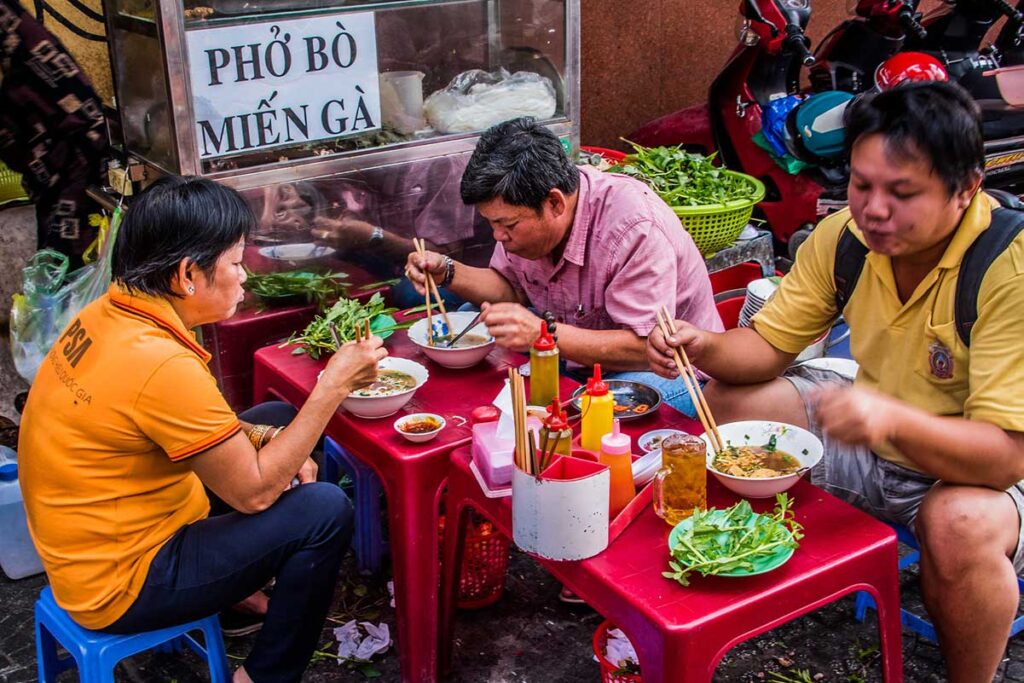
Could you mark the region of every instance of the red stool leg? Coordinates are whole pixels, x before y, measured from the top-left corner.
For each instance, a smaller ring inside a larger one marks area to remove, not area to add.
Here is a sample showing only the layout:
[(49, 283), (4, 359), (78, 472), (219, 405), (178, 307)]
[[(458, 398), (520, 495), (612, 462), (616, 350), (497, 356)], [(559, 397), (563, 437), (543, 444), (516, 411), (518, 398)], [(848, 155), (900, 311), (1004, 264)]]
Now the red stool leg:
[(431, 683), (437, 679), (438, 607), (439, 564), (437, 536), (438, 524), (438, 496), (447, 471), (447, 460), (443, 469), (424, 467), (398, 467), (382, 476), (387, 496), (398, 630), (397, 641), (403, 681), (413, 683)]

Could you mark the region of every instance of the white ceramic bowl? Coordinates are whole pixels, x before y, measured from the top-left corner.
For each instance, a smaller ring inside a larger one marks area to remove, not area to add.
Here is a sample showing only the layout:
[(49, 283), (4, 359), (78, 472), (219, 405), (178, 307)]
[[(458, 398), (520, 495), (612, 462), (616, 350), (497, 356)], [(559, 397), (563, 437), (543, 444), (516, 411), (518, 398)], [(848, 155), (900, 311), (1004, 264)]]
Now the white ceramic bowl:
[[(471, 367), (479, 362), (489, 354), (495, 343), (483, 323), (478, 323), (466, 334), (476, 334), (487, 338), (488, 342), (478, 345), (469, 347), (449, 348), (428, 345), (428, 332), (427, 319), (423, 318), (412, 325), (407, 332), (410, 340), (422, 349), (428, 358), (447, 368), (461, 369)], [(476, 316), (476, 312), (449, 312), (448, 317), (454, 330), (453, 334), (459, 334)], [(439, 314), (435, 314), (433, 319), (437, 319)]]
[[(430, 413), (414, 413), (402, 417), (395, 421), (394, 426), (395, 430), (410, 442), (417, 443), (421, 443), (429, 441), (437, 436), (446, 426), (446, 422), (442, 416)], [(426, 419), (429, 418), (435, 420), (440, 424), (435, 430), (429, 432), (413, 433), (409, 433), (402, 430), (402, 425), (413, 421)]]
[(379, 370), (397, 370), (411, 375), (416, 381), (416, 385), (412, 388), (400, 393), (379, 397), (362, 397), (351, 395), (342, 402), (341, 407), (358, 417), (367, 418), (379, 418), (393, 415), (410, 401), (418, 388), (428, 381), (429, 374), (426, 368), (417, 362), (402, 358), (394, 357), (387, 357), (378, 364)]
[[(718, 430), (726, 446), (764, 446), (773, 434), (777, 436), (777, 449), (787, 453), (799, 460), (802, 469), (815, 466), (822, 458), (823, 448), (821, 441), (813, 434), (801, 428), (777, 422), (753, 420), (719, 425)], [(786, 490), (795, 484), (801, 474), (795, 473), (767, 478), (753, 478), (734, 476), (720, 472), (713, 467), (714, 454), (707, 435), (701, 435), (707, 444), (707, 469), (730, 490), (746, 498), (768, 498)]]

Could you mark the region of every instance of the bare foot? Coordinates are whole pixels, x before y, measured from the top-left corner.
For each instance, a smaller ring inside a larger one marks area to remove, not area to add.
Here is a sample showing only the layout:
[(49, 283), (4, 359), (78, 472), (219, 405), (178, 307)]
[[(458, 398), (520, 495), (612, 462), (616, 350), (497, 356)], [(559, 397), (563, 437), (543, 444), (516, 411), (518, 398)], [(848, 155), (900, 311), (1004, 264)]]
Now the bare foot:
[(253, 683), (252, 679), (248, 675), (243, 666), (237, 669), (234, 673), (233, 678), (233, 683)]
[(267, 595), (261, 591), (257, 592), (232, 606), (232, 610), (244, 614), (265, 615), (267, 612), (269, 599)]

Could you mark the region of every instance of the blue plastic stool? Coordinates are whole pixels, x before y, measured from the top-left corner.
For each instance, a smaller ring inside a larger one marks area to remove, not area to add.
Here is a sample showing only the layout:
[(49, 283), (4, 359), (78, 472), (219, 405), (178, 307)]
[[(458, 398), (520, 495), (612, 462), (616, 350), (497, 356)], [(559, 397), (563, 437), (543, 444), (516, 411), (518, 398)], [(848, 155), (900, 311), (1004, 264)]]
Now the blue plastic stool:
[(360, 461), (330, 437), (324, 437), (324, 463), (321, 473), (323, 481), (338, 484), (341, 469), (350, 476), (354, 483), (355, 526), (352, 545), (356, 556), (358, 570), (362, 573), (378, 573), (381, 568), (383, 555), (387, 549), (387, 545), (383, 538), (380, 498), (382, 490), (380, 482), (374, 470)]
[[(901, 608), (901, 624), (916, 634), (937, 643), (937, 637), (934, 627), (930, 621)], [(913, 552), (900, 559), (898, 566), (900, 571), (918, 562), (920, 557), (919, 546), (915, 536), (907, 527), (901, 525), (889, 524), (896, 532), (899, 541), (913, 549)], [(855, 615), (858, 621), (864, 621), (867, 609), (875, 609), (875, 603), (871, 595), (862, 591), (857, 593), (855, 608)], [(1024, 615), (1016, 618), (1012, 623), (1010, 637), (1014, 636), (1024, 629)], [(1018, 576), (1017, 581), (1020, 592), (1024, 594), (1024, 581)]]
[[(122, 660), (139, 653), (165, 645), (186, 645), (206, 660), (210, 669), (211, 683), (230, 683), (231, 677), (218, 619), (216, 615), (177, 626), (129, 635), (112, 635), (86, 629), (78, 625), (54, 600), (50, 587), (44, 587), (35, 605), (35, 627), (38, 680), (44, 683), (54, 683), (61, 672), (77, 666), (81, 683), (114, 683), (114, 666)], [(202, 647), (188, 632), (202, 630), (206, 648)], [(69, 657), (59, 658), (57, 650), (58, 642), (70, 653)]]

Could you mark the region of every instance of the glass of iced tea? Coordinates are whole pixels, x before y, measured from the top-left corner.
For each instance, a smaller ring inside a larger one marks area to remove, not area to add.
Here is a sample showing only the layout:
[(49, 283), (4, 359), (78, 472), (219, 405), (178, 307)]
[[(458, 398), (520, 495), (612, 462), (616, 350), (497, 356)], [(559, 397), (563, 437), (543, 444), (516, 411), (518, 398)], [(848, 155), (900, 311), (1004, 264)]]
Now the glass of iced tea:
[(706, 444), (700, 437), (687, 434), (673, 434), (661, 441), (662, 457), (662, 467), (655, 477), (653, 495), (655, 513), (673, 527), (684, 519), (692, 515), (695, 508), (706, 510), (707, 503)]

